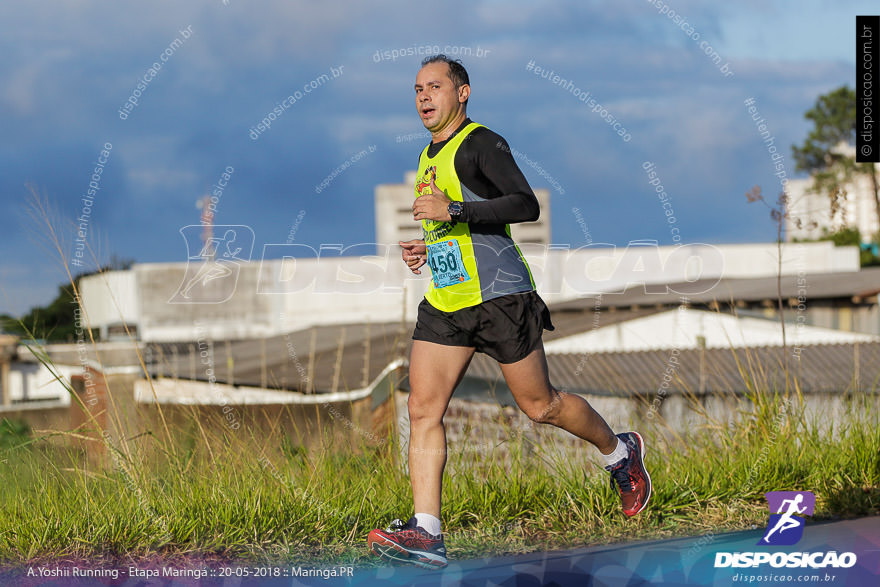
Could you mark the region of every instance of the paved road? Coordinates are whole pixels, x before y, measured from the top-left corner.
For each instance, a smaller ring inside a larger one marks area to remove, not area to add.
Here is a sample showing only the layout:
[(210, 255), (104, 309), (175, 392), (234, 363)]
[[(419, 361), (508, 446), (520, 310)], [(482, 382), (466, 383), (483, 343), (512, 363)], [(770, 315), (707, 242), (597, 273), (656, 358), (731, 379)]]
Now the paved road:
[[(325, 571), (342, 570), (348, 577), (305, 576), (320, 572), (312, 567), (291, 567), (286, 571), (301, 574), (284, 578), (246, 578), (234, 576), (203, 579), (159, 577), (150, 579), (130, 577), (123, 573), (117, 581), (108, 579), (42, 578), (0, 573), (0, 585), (35, 587), (101, 586), (134, 587), (274, 587), (304, 585), (336, 586), (399, 585), (537, 586), (544, 585), (636, 586), (645, 585), (731, 586), (744, 584), (861, 586), (880, 586), (880, 516), (844, 521), (808, 524), (802, 539), (794, 546), (757, 546), (765, 529), (694, 537), (602, 546), (524, 555), (453, 561), (442, 571), (431, 571), (408, 567), (333, 567)], [(718, 553), (752, 552), (782, 553), (832, 551), (838, 556), (848, 551), (856, 554), (856, 563), (849, 568), (774, 568), (769, 563), (756, 568), (715, 568), (715, 562), (729, 557)]]
[[(401, 585), (515, 585), (519, 586), (556, 585), (586, 585), (614, 587), (624, 585), (677, 585), (718, 586), (748, 584), (850, 585), (859, 587), (880, 586), (880, 517), (808, 525), (800, 542), (794, 546), (780, 547), (756, 546), (765, 529), (705, 536), (583, 548), (571, 550), (453, 562), (440, 574), (397, 569), (377, 570), (361, 584), (367, 585), (378, 579), (386, 584)], [(821, 551), (854, 552), (858, 560), (853, 568), (802, 569), (774, 568), (766, 563), (757, 569), (714, 567), (718, 552), (816, 552)]]

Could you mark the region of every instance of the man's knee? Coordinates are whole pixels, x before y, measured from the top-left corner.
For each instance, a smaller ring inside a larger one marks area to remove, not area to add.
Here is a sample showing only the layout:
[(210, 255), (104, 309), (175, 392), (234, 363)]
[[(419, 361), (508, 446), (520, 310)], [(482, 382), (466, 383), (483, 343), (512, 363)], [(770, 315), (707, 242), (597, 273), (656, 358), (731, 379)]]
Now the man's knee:
[(523, 411), (531, 421), (537, 424), (545, 424), (550, 423), (549, 411), (550, 404), (549, 402), (542, 404), (532, 404), (523, 408)]
[(532, 402), (527, 405), (521, 406), (522, 410), (531, 421), (541, 424), (551, 424), (555, 423), (561, 406), (563, 392), (553, 390), (549, 399), (537, 402)]
[(410, 393), (407, 404), (411, 425), (429, 424), (441, 422), (445, 411), (442, 406), (438, 406), (428, 398), (417, 394)]

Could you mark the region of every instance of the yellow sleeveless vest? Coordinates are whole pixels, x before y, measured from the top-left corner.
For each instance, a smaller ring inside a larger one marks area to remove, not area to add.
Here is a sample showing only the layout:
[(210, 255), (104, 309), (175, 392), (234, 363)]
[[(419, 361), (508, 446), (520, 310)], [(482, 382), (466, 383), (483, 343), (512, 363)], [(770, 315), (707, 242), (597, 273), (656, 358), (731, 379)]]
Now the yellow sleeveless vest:
[[(519, 249), (511, 239), (509, 225), (505, 225), (506, 237), (496, 235), (479, 240), (475, 251), (475, 238), (466, 222), (450, 222), (423, 220), (422, 225), (432, 279), (426, 298), (431, 305), (442, 311), (451, 312), (478, 304), (502, 295), (534, 290), (534, 283), (529, 268)], [(415, 188), (415, 198), (430, 193), (430, 184), (432, 177), (436, 184), (452, 201), (465, 201), (463, 188), (455, 169), (455, 156), (458, 149), (470, 133), (483, 125), (471, 122), (445, 145), (433, 158), (428, 156), (428, 145), (421, 154)], [(516, 278), (511, 281), (496, 281), (496, 275), (484, 276), (483, 282), (478, 271), (483, 258), (482, 268)], [(471, 200), (480, 198), (469, 192)]]

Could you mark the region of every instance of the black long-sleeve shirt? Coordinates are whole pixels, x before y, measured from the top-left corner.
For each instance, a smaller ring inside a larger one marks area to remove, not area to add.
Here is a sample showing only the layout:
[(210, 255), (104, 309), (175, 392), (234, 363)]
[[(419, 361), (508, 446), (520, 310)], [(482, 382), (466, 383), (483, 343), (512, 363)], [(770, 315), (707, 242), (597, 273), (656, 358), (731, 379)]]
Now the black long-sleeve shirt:
[[(473, 230), (484, 232), (503, 232), (503, 225), (537, 220), (540, 212), (538, 201), (527, 181), (515, 161), (508, 145), (504, 138), (485, 127), (479, 127), (468, 135), (456, 153), (454, 161), (457, 175), (464, 186), (487, 201), (473, 202), (464, 202), (460, 221), (469, 223)], [(439, 143), (431, 143), (428, 148), (428, 155), (434, 157), (450, 139), (472, 122), (468, 117), (448, 139)], [(492, 226), (475, 227), (474, 224)]]

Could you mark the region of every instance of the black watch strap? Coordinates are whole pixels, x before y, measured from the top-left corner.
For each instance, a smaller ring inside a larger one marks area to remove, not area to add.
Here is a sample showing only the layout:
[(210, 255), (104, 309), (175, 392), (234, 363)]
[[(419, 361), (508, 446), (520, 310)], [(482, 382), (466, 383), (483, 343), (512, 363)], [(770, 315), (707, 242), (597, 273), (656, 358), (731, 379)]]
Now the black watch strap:
[(452, 201), (447, 205), (447, 211), (450, 216), (452, 221), (458, 222), (460, 219), (463, 210), (463, 206), (462, 202)]

